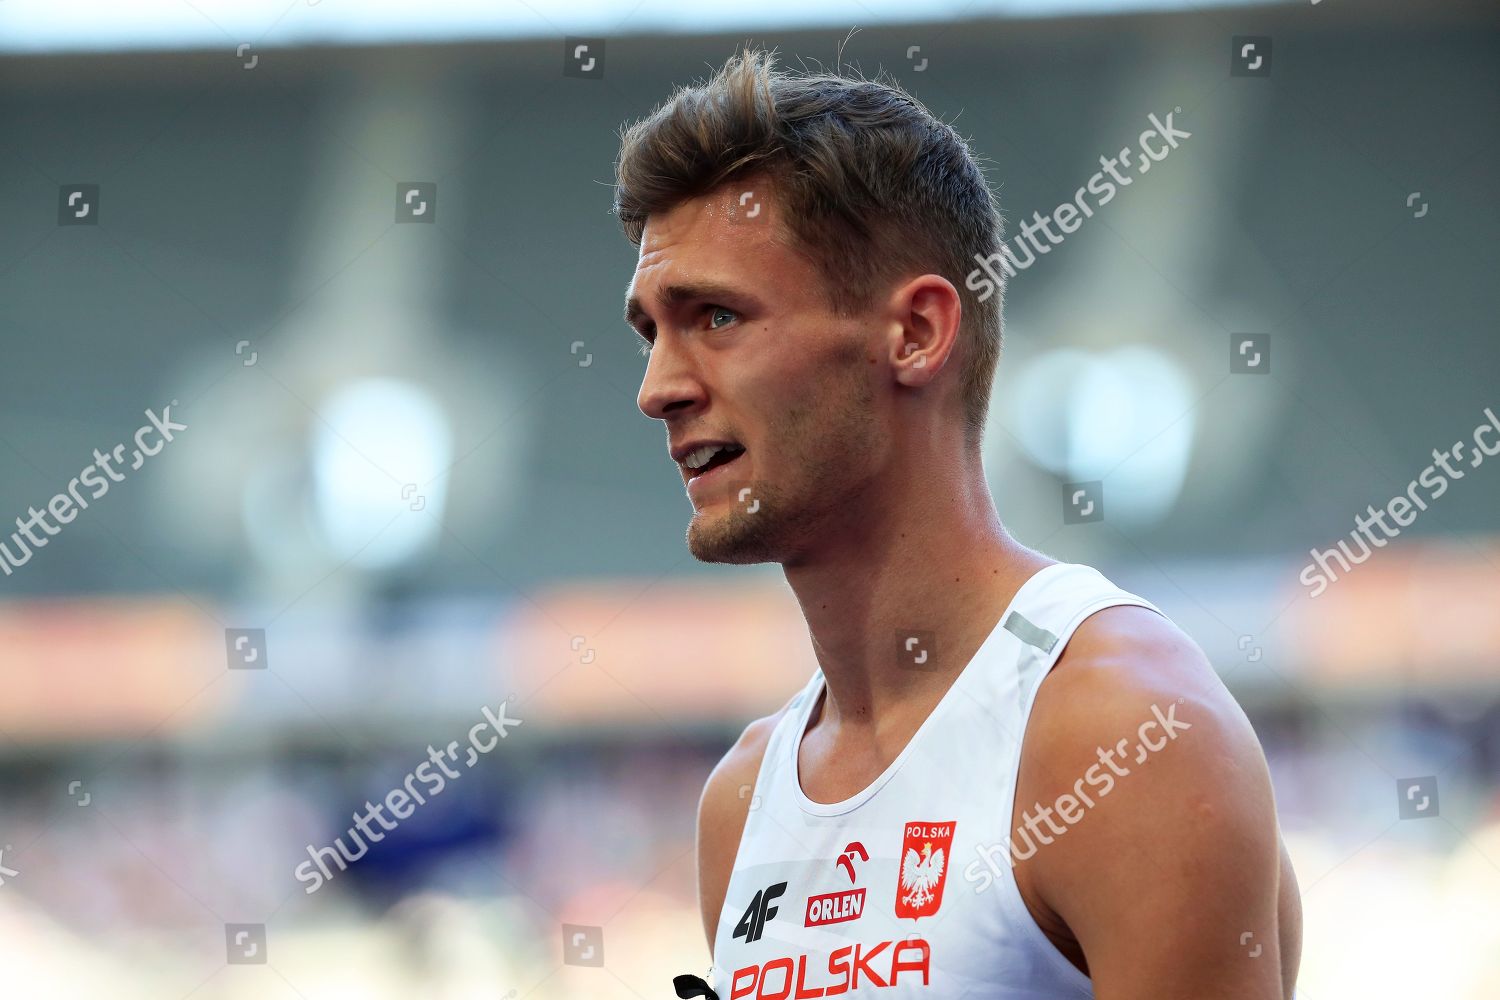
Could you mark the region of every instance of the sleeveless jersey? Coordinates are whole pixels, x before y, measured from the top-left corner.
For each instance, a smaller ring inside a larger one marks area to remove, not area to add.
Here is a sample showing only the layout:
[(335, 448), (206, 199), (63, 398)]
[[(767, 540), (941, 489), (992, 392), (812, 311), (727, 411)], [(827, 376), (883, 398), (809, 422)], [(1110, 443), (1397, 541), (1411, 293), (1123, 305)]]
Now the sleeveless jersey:
[[(818, 669), (774, 727), (761, 763), (716, 933), (711, 983), (721, 1000), (800, 1000), (835, 997), (899, 1000), (1067, 1000), (1093, 997), (1091, 981), (1062, 955), (1037, 926), (1021, 898), (1008, 856), (1029, 857), (1023, 831), (1012, 837), (1011, 827), (1022, 735), (1040, 684), (1081, 622), (1096, 611), (1115, 605), (1156, 606), (1117, 587), (1096, 570), (1083, 564), (1055, 563), (1027, 578), (963, 671), (894, 761), (865, 789), (838, 803), (816, 803), (804, 795), (796, 773), (799, 745), (824, 684)], [(932, 637), (917, 633), (904, 642), (912, 669), (920, 669)]]

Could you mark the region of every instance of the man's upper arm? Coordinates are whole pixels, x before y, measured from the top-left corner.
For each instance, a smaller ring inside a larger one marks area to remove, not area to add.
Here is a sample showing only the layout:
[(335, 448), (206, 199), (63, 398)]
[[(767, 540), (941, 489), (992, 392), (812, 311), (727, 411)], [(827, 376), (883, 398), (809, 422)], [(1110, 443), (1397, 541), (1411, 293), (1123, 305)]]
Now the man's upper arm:
[(1027, 749), (1040, 769), (1041, 803), (1055, 809), (1053, 822), (1065, 830), (1034, 855), (1031, 880), (1043, 903), (1060, 917), (1084, 951), (1097, 1000), (1279, 1000), (1284, 996), (1278, 942), (1277, 906), (1281, 848), (1268, 769), (1252, 727), (1195, 645), (1172, 625), (1148, 610), (1111, 607), (1087, 620), (1038, 694)]
[(780, 716), (779, 712), (752, 722), (709, 775), (699, 801), (697, 826), (698, 891), (702, 918), (711, 956), (718, 917), (726, 895), (736, 853), (752, 801), (754, 787), (767, 742)]

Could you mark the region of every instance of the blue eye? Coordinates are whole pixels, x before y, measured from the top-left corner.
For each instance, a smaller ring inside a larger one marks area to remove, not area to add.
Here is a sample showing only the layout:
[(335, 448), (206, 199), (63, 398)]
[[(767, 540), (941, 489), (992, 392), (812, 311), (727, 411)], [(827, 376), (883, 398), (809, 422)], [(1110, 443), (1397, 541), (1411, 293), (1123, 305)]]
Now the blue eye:
[(720, 328), (720, 325), (715, 322), (719, 316), (723, 315), (730, 317), (731, 321), (738, 316), (732, 310), (722, 307), (712, 307), (710, 314), (710, 327), (714, 329)]

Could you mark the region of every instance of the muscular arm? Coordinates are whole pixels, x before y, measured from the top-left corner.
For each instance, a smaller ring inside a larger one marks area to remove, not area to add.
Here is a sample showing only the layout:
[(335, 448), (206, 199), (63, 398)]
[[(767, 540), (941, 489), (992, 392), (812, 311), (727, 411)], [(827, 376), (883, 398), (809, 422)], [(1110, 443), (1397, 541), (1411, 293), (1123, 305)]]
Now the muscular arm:
[(753, 789), (767, 742), (781, 714), (775, 714), (752, 722), (710, 774), (700, 799), (696, 834), (699, 903), (711, 958), (717, 924), (729, 883), (738, 846), (753, 799)]
[[(1146, 609), (1124, 607), (1102, 610), (1084, 623), (1041, 688), (1027, 734), (1017, 811), (1057, 805), (1059, 796), (1085, 794), (1095, 805), (1070, 803), (1052, 819), (1066, 830), (1029, 860), (1025, 880), (1046, 918), (1081, 947), (1098, 1000), (1284, 1000), (1290, 993), (1300, 952), (1300, 910), (1278, 829), (1268, 769), (1250, 724), (1195, 645), (1170, 623)], [(1106, 752), (1124, 774), (1106, 772), (1100, 754)], [(1085, 779), (1111, 773), (1113, 787)]]

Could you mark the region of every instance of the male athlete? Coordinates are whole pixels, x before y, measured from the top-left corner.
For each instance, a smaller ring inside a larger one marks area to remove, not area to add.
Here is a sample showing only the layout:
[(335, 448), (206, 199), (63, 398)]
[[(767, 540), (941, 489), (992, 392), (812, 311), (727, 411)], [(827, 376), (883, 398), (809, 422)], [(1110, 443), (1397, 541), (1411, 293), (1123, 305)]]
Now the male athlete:
[(662, 423), (693, 508), (686, 543), (702, 562), (780, 563), (804, 613), (820, 668), (780, 712), (752, 723), (708, 778), (698, 814), (699, 894), (720, 1000), (852, 997), (996, 1000), (1285, 1000), (1293, 995), (1301, 938), (1298, 890), (1280, 837), (1267, 766), (1252, 728), (1197, 646), (1147, 601), (1117, 588), (1091, 567), (1052, 560), (1012, 539), (996, 516), (979, 447), (1001, 340), (1001, 295), (980, 294), (968, 274), (1003, 245), (997, 205), (964, 140), (896, 86), (833, 75), (788, 75), (768, 53), (748, 51), (623, 132), (615, 209), (639, 256), (625, 310), (649, 357), (637, 404)]

